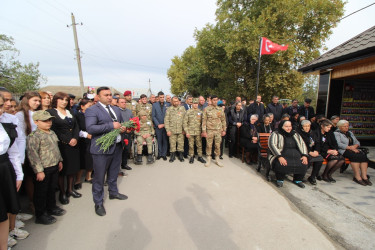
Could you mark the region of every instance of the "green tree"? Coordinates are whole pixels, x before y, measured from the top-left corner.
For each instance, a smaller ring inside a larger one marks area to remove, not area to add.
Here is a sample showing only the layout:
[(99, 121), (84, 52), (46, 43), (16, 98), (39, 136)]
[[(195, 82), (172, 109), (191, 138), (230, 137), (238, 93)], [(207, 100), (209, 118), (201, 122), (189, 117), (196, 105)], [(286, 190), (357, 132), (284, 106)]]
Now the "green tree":
[(40, 84), (46, 80), (41, 74), (38, 68), (40, 63), (33, 63), (23, 64), (15, 59), (19, 56), (19, 52), (14, 46), (14, 40), (10, 37), (0, 34), (0, 85), (6, 88), (10, 91), (14, 93), (23, 93), (27, 91), (39, 89)]
[[(200, 63), (201, 73), (216, 81), (216, 86), (203, 88), (226, 98), (232, 99), (237, 95), (254, 98), (259, 48), (259, 40), (262, 35), (276, 43), (289, 45), (288, 50), (270, 55), (263, 55), (261, 61), (259, 93), (263, 95), (268, 102), (274, 94), (278, 94), (281, 98), (294, 98), (302, 95), (305, 76), (296, 71), (299, 67), (317, 57), (326, 40), (339, 19), (343, 14), (344, 3), (340, 0), (286, 0), (282, 1), (274, 0), (217, 0), (218, 7), (216, 13), (217, 24), (213, 25), (208, 25), (201, 30), (195, 32), (196, 44), (196, 60)], [(189, 61), (182, 56), (180, 59), (185, 71), (179, 80), (182, 91), (189, 92), (188, 76), (194, 68)], [(173, 94), (175, 78), (170, 77)]]

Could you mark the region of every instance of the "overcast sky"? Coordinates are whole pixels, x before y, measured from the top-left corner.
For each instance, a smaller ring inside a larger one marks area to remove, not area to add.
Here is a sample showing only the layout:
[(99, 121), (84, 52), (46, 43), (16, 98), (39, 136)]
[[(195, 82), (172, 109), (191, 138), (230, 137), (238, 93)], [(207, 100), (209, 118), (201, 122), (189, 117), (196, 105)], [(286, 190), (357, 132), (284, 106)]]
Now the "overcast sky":
[[(75, 14), (76, 22), (84, 24), (77, 27), (79, 46), (82, 53), (82, 66), (85, 85), (106, 85), (121, 89), (132, 88), (148, 88), (148, 79), (151, 79), (152, 92), (156, 92), (162, 89), (165, 93), (170, 93), (170, 84), (166, 73), (171, 64), (171, 59), (176, 55), (181, 55), (188, 46), (196, 44), (193, 35), (195, 28), (201, 29), (206, 23), (215, 23), (216, 0), (147, 0), (127, 1), (109, 0), (105, 1), (91, 0), (16, 0), (1, 0), (0, 17), (0, 33), (12, 36), (15, 40), (15, 47), (21, 51), (19, 59), (22, 63), (35, 62), (40, 62), (40, 71), (48, 80), (48, 85), (79, 85), (78, 69), (75, 59), (74, 44), (72, 28), (67, 26), (71, 21), (71, 13)], [(329, 50), (333, 48), (374, 25), (375, 5), (368, 8), (341, 21), (326, 45)], [(346, 6), (346, 15), (372, 3), (375, 0), (349, 0)]]

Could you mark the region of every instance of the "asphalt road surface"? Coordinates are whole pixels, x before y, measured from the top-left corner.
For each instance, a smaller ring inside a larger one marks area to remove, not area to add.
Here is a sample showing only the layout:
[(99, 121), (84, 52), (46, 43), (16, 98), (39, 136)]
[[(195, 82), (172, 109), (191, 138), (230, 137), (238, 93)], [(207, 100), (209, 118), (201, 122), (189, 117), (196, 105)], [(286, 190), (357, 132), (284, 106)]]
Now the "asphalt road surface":
[(336, 249), (341, 247), (334, 242), (307, 217), (302, 214), (280, 191), (255, 172), (254, 168), (241, 163), (239, 159), (225, 157), (222, 169), (212, 163), (210, 168), (206, 168), (200, 163), (189, 164), (187, 160), (183, 163), (176, 161), (172, 163), (161, 160), (152, 165), (132, 166), (133, 170), (127, 172), (129, 177), (119, 177), (118, 182), (120, 192), (130, 196), (126, 201), (109, 200), (107, 191), (104, 205), (108, 214), (102, 218), (95, 214), (90, 184), (84, 183), (81, 192), (84, 197), (77, 199), (70, 198), (70, 204), (62, 207), (68, 211), (65, 215), (57, 218), (58, 222), (49, 226), (37, 225), (32, 221), (27, 221), (25, 229), (32, 234), (26, 239), (18, 241), (14, 249), (65, 249), (163, 249), (234, 249)]

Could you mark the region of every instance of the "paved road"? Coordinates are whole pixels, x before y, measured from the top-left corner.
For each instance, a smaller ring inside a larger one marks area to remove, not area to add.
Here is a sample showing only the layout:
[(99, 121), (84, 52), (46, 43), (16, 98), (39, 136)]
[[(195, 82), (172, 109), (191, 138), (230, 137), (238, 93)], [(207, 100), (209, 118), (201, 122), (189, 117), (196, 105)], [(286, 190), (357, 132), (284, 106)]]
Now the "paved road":
[(241, 163), (239, 159), (224, 159), (224, 169), (213, 165), (207, 169), (200, 163), (191, 165), (186, 162), (173, 164), (161, 160), (151, 166), (147, 165), (133, 167), (133, 171), (128, 171), (129, 176), (119, 179), (119, 189), (130, 197), (127, 201), (105, 200), (107, 215), (99, 218), (95, 213), (90, 191), (91, 185), (84, 183), (82, 191), (83, 197), (79, 199), (71, 199), (70, 205), (64, 206), (68, 213), (59, 219), (56, 224), (48, 226), (35, 225), (32, 221), (26, 223), (26, 229), (32, 234), (25, 240), (20, 240), (15, 249), (70, 249), (216, 249), (334, 249), (339, 247), (334, 243), (292, 204), (285, 197), (277, 188), (267, 182), (251, 168)]

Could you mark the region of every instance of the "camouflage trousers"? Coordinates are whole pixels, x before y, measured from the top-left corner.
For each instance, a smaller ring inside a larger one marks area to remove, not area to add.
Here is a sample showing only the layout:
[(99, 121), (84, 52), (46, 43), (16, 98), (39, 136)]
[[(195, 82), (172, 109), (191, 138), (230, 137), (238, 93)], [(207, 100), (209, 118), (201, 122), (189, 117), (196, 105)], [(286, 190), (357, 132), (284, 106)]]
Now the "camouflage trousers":
[(145, 139), (141, 136), (139, 136), (141, 135), (137, 136), (137, 152), (138, 154), (142, 154), (143, 148), (143, 143), (146, 142), (147, 146), (148, 154), (151, 154), (152, 152), (152, 136), (149, 137)]
[(177, 151), (179, 152), (183, 152), (184, 150), (184, 136), (181, 132), (181, 134), (173, 134), (173, 132), (171, 136), (169, 136), (170, 150), (171, 154), (172, 152), (176, 152), (176, 142), (177, 144)]
[(196, 136), (190, 135), (190, 138), (188, 139), (189, 143), (189, 156), (193, 157), (194, 155), (194, 144), (196, 144), (197, 148), (197, 152), (199, 157), (203, 156), (202, 155), (202, 143), (201, 136), (199, 135), (194, 135)]
[(213, 141), (215, 141), (214, 147), (216, 149), (214, 150), (215, 156), (219, 156), (220, 154), (220, 146), (222, 138), (221, 135), (221, 131), (219, 130), (207, 130), (207, 139), (206, 152), (207, 156), (210, 156), (212, 149)]

